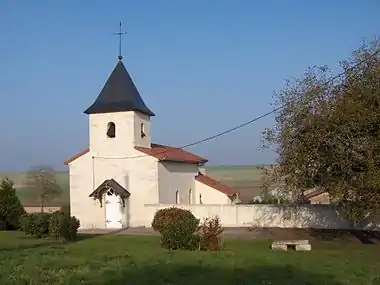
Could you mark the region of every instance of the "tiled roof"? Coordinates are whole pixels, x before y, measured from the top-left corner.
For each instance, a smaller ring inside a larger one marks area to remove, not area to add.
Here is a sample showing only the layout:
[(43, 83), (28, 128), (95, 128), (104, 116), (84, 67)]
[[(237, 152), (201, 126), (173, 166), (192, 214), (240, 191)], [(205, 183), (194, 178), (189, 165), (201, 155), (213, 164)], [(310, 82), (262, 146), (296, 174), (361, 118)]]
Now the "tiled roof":
[(70, 158), (64, 161), (64, 164), (67, 165), (73, 161), (89, 152), (89, 148), (87, 148), (83, 150)]
[(89, 196), (89, 197), (93, 197), (97, 198), (111, 188), (112, 189), (117, 193), (120, 197), (125, 198), (129, 197), (130, 195), (129, 191), (128, 191), (117, 182), (113, 179), (107, 179), (94, 190)]
[(305, 198), (308, 199), (310, 199), (317, 196), (322, 194), (326, 192), (325, 190), (321, 189), (316, 189), (314, 190), (313, 190), (309, 192), (306, 195), (305, 193)]
[(137, 89), (123, 63), (120, 59), (94, 103), (84, 112), (87, 114), (116, 112), (127, 111), (138, 111), (150, 116), (154, 116), (154, 113), (146, 106)]
[[(191, 163), (195, 164), (207, 162), (207, 159), (186, 151), (180, 148), (173, 147), (156, 144), (151, 144), (151, 148), (141, 147), (135, 147), (135, 149), (148, 155), (155, 157), (161, 161), (167, 161), (178, 162)], [(89, 152), (89, 148), (87, 148), (70, 158), (63, 162), (67, 165), (76, 159)]]
[(201, 173), (197, 173), (199, 174), (194, 178), (198, 181), (204, 184), (221, 192), (229, 196), (232, 196), (238, 194), (239, 192), (235, 189), (227, 185), (221, 183), (213, 179), (212, 178)]
[(195, 163), (193, 164), (203, 163), (207, 162), (207, 159), (186, 151), (180, 148), (170, 146), (166, 146), (157, 144), (151, 144), (151, 148), (141, 147), (134, 147), (139, 151), (151, 156), (155, 157), (161, 161), (183, 162), (188, 163)]

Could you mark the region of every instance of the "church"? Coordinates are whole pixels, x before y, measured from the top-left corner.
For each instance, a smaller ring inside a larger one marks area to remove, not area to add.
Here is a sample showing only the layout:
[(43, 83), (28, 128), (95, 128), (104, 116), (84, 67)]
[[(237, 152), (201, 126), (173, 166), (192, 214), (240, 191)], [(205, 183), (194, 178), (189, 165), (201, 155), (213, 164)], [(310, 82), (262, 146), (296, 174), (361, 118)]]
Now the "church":
[(151, 138), (151, 118), (156, 115), (146, 106), (119, 55), (118, 62), (95, 101), (84, 112), (89, 117), (89, 146), (64, 162), (69, 167), (70, 189), (70, 199), (71, 215), (75, 216), (80, 219), (81, 229), (116, 229), (143, 226), (145, 221), (144, 210), (146, 204), (231, 204), (239, 200), (239, 193), (234, 189), (217, 181), (206, 175), (204, 168), (207, 159), (186, 151), (180, 148), (152, 143)]

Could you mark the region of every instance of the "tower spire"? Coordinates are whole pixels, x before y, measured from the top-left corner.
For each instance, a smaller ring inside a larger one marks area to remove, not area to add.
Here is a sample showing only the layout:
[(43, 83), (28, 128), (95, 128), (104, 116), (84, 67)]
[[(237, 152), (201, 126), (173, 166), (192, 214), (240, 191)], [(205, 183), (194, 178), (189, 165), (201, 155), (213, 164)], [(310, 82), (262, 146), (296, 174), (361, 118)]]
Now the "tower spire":
[(119, 25), (119, 32), (113, 34), (120, 36), (119, 37), (119, 52), (118, 59), (121, 60), (122, 60), (123, 56), (122, 58), (122, 36), (128, 33), (126, 32), (122, 32), (122, 23), (120, 20)]

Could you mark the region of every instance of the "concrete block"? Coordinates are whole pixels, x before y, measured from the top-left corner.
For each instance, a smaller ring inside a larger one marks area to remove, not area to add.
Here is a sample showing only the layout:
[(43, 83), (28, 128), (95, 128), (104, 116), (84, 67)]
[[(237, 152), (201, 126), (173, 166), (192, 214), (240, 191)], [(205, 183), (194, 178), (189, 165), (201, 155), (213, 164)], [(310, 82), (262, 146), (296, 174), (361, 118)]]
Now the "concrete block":
[(309, 244), (309, 240), (282, 240), (278, 241), (274, 241), (282, 244), (292, 245), (305, 244)]
[(272, 242), (271, 249), (274, 250), (278, 250), (287, 251), (289, 247), (290, 248), (293, 249), (297, 251), (310, 251), (311, 249), (311, 245), (308, 240), (284, 240), (282, 241), (276, 241)]
[(297, 244), (299, 245), (295, 245), (295, 250), (298, 251), (311, 251), (311, 245), (309, 244)]
[(271, 248), (273, 250), (287, 251), (287, 245), (285, 244), (276, 243), (272, 243)]

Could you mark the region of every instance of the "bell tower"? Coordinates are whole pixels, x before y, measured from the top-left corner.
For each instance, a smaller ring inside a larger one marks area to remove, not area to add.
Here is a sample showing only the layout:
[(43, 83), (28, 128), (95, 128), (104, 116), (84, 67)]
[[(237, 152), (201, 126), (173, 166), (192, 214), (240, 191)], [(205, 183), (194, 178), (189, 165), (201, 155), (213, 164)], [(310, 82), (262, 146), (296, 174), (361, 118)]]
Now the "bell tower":
[[(119, 156), (129, 156), (133, 147), (138, 146), (151, 148), (150, 123), (150, 118), (155, 115), (145, 104), (138, 91), (133, 81), (123, 63), (121, 53), (121, 41), (120, 41), (118, 61), (115, 67), (98, 96), (91, 106), (86, 109), (84, 113), (89, 115), (89, 122), (90, 150), (97, 156), (110, 157)], [(123, 34), (120, 29), (119, 37)]]

